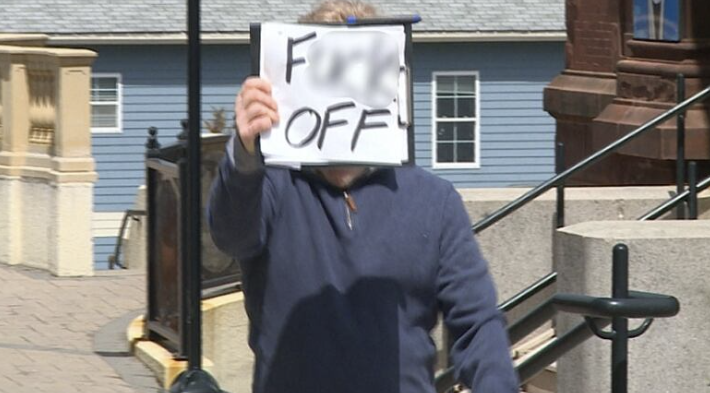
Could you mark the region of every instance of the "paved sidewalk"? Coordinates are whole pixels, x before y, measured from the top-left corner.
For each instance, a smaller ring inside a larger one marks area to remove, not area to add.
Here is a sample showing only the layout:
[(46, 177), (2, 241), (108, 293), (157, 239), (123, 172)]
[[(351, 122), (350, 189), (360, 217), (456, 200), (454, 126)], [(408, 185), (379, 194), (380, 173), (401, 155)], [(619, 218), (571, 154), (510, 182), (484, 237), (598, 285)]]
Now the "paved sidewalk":
[(158, 384), (148, 370), (129, 354), (125, 338), (125, 329), (129, 321), (145, 309), (145, 274), (128, 271), (99, 271), (95, 277), (79, 278), (58, 278), (38, 270), (0, 265), (0, 392), (23, 393), (47, 392), (136, 393), (159, 392)]

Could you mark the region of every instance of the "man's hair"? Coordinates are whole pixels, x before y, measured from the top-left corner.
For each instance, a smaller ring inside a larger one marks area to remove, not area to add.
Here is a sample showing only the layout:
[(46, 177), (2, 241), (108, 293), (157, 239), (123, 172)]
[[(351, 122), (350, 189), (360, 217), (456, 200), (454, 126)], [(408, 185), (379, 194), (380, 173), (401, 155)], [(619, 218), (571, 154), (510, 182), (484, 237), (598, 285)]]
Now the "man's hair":
[(349, 16), (353, 16), (357, 18), (362, 18), (373, 17), (377, 15), (376, 9), (371, 5), (359, 1), (343, 0), (328, 0), (323, 2), (315, 8), (309, 13), (299, 18), (299, 23), (342, 23), (346, 22)]

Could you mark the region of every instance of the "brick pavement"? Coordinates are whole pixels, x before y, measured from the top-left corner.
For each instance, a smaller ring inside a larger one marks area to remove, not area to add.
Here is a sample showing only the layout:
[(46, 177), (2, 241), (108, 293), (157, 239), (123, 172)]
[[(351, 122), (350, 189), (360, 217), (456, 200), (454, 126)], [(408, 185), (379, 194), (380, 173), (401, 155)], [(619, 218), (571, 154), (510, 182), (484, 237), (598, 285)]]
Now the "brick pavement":
[(145, 309), (145, 274), (128, 271), (111, 271), (97, 272), (97, 276), (85, 278), (56, 278), (44, 272), (25, 268), (0, 265), (0, 392), (25, 393), (48, 392), (136, 393), (159, 392), (158, 385), (148, 370), (129, 354), (125, 340), (125, 329), (129, 321)]

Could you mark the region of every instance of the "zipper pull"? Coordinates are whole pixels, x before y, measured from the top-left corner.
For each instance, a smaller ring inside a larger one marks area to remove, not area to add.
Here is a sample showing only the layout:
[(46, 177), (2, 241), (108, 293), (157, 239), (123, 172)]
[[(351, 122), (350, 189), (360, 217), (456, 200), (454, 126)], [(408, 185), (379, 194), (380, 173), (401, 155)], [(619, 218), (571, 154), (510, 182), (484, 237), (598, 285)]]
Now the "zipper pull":
[(354, 200), (347, 191), (344, 191), (344, 198), (347, 205), (350, 211), (355, 212), (357, 212), (357, 207)]
[(349, 195), (347, 191), (343, 191), (346, 208), (346, 222), (350, 230), (352, 230), (353, 226), (352, 213), (357, 212), (357, 207), (355, 203), (353, 198)]

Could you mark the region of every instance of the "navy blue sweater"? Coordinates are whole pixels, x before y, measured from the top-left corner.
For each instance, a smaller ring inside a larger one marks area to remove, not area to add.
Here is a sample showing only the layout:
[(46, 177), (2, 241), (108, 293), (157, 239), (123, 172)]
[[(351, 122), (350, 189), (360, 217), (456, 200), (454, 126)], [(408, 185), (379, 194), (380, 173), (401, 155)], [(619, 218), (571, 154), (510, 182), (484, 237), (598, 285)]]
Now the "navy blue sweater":
[(225, 156), (213, 185), (207, 217), (216, 246), (241, 262), (247, 313), (251, 322), (249, 342), (256, 359), (253, 386), (254, 393), (432, 393), (435, 346), (429, 335), (441, 311), (454, 342), (451, 354), (458, 378), (479, 393), (512, 393), (518, 391), (502, 317), (497, 309), (494, 285), (471, 232), (470, 223), (460, 197), (451, 184), (417, 167), (381, 169), (357, 181), (346, 191), (352, 203), (346, 202), (346, 194), (309, 173), (264, 167), (256, 156), (246, 154), (237, 140), (235, 152)]

